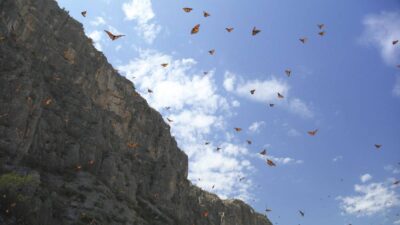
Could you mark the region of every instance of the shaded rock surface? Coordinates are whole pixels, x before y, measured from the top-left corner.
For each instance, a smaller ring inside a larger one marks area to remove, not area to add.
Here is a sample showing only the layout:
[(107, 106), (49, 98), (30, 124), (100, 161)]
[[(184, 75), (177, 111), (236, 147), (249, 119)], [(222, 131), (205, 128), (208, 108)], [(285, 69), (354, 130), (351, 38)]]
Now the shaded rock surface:
[(221, 201), (216, 195), (208, 193), (193, 185), (187, 180), (188, 170), (188, 158), (177, 146), (175, 139), (170, 135), (170, 128), (163, 120), (160, 114), (150, 107), (147, 103), (135, 90), (133, 84), (117, 73), (102, 54), (94, 48), (90, 39), (85, 36), (82, 25), (73, 19), (52, 0), (0, 0), (0, 195), (0, 224), (54, 225), (59, 224), (112, 224), (209, 225), (271, 225), (265, 216), (257, 213), (242, 201), (236, 200)]

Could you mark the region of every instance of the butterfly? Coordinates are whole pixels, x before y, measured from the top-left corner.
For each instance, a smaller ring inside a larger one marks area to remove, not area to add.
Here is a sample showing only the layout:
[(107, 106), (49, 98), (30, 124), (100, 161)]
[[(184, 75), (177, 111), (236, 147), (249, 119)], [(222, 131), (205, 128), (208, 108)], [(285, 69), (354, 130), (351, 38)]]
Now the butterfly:
[(393, 186), (394, 185), (400, 184), (400, 180), (397, 180), (393, 182)]
[(167, 63), (164, 63), (160, 65), (165, 68), (166, 67), (170, 64)]
[(50, 98), (48, 98), (44, 100), (43, 102), (44, 106), (45, 104), (46, 106), (51, 104), (52, 103), (52, 99)]
[(267, 160), (267, 164), (272, 167), (275, 167), (276, 165), (272, 160), (268, 159)]
[(393, 41), (392, 42), (393, 46), (394, 45), (398, 43), (399, 41), (400, 40), (395, 40)]
[(214, 189), (215, 185), (214, 186), (213, 184), (212, 189)]
[(246, 140), (246, 141), (250, 146), (252, 143), (252, 141), (250, 140)]
[(217, 147), (216, 150), (217, 151), (221, 150), (223, 148)]
[(242, 128), (233, 128), (238, 132), (242, 131)]
[(260, 30), (255, 27), (253, 27), (252, 34), (254, 36), (258, 34), (258, 33), (262, 31)]
[(135, 148), (139, 146), (139, 144), (137, 143), (129, 143), (126, 145), (130, 148)]
[(208, 217), (208, 213), (209, 215), (208, 211), (205, 211), (201, 214), (205, 217)]
[(167, 121), (171, 123), (174, 121), (172, 120), (168, 118), (167, 117)]
[(293, 72), (289, 69), (285, 70), (286, 75), (289, 77), (291, 76), (291, 72)]
[(272, 210), (268, 208), (266, 208), (265, 211), (267, 212), (271, 212)]
[(229, 31), (229, 33), (233, 31), (235, 29), (232, 27), (229, 27), (225, 28), (228, 33)]
[(170, 110), (171, 107), (167, 106), (169, 107), (165, 107), (166, 110)]
[(83, 17), (86, 17), (87, 13), (87, 11), (82, 11), (81, 14)]
[(276, 105), (272, 103), (269, 104), (270, 107), (274, 107)]
[(110, 32), (106, 30), (104, 30), (112, 41), (113, 41), (122, 37), (126, 35), (115, 35)]
[(319, 24), (317, 25), (319, 29), (322, 29), (326, 26), (323, 24)]
[(375, 144), (374, 146), (378, 149), (379, 149), (383, 146), (380, 144)]
[(263, 155), (267, 155), (267, 153), (266, 149), (263, 149), (259, 154)]
[(182, 9), (185, 10), (183, 11), (188, 13), (192, 11), (194, 9), (192, 8), (186, 7)]
[(210, 55), (214, 55), (215, 53), (215, 49), (211, 49), (213, 50), (209, 50), (208, 52)]
[(283, 95), (278, 92), (277, 94), (278, 98), (284, 99), (283, 98), (285, 97)]
[(90, 165), (92, 165), (96, 162), (93, 160), (89, 160), (88, 163)]
[(324, 36), (325, 35), (325, 31), (322, 31), (318, 33), (320, 36)]
[(81, 171), (82, 167), (81, 165), (77, 165), (76, 164), (75, 169), (79, 171), (80, 169)]
[(253, 90), (250, 90), (250, 93), (253, 95), (254, 94), (256, 90), (255, 89), (251, 89)]
[(306, 43), (308, 39), (305, 37), (299, 39), (304, 45)]
[(198, 24), (194, 26), (191, 31), (191, 34), (197, 34), (199, 32), (200, 24)]
[(318, 131), (318, 129), (316, 129), (314, 130), (306, 132), (311, 136), (315, 136)]
[(209, 145), (211, 143), (209, 142), (205, 142), (205, 145)]
[(303, 213), (300, 209), (299, 212), (302, 217), (304, 217), (305, 213), (304, 215), (304, 211)]
[(204, 75), (208, 75), (209, 72), (205, 71), (207, 72), (203, 72)]
[(205, 17), (209, 17), (210, 15), (208, 12), (204, 11), (203, 12), (203, 16)]
[(150, 89), (146, 90), (149, 92), (147, 93), (152, 93), (154, 92)]
[(240, 179), (239, 177), (239, 181), (241, 181), (245, 179), (245, 177), (241, 177)]

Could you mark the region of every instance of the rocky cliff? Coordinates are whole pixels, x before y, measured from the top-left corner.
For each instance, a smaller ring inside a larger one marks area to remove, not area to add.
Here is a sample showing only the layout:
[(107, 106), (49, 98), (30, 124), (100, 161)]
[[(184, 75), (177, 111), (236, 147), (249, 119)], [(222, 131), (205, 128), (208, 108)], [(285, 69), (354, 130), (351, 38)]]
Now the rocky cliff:
[(115, 71), (103, 55), (94, 48), (91, 40), (85, 36), (82, 25), (70, 17), (66, 11), (60, 9), (54, 0), (0, 0), (0, 211), (0, 224), (56, 225), (61, 224), (149, 224), (172, 225), (271, 225), (266, 217), (257, 213), (240, 200), (223, 200), (194, 186), (187, 180), (188, 166), (187, 156), (178, 148), (175, 140), (171, 137), (170, 128), (163, 120), (160, 114), (151, 108), (135, 90), (134, 85)]

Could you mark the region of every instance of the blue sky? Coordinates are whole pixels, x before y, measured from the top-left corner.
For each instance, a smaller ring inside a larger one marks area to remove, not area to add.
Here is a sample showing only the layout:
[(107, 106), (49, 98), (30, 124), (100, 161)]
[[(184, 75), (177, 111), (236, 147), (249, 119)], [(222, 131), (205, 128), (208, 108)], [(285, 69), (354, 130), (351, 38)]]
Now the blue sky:
[[(400, 39), (400, 2), (395, 0), (379, 1), (315, 1), (273, 0), (238, 1), (220, 0), (184, 1), (126, 0), (122, 1), (100, 0), (75, 1), (59, 0), (59, 4), (67, 9), (73, 17), (84, 24), (85, 31), (95, 42), (97, 47), (122, 74), (132, 81), (144, 98), (166, 118), (172, 118), (171, 127), (180, 147), (189, 155), (190, 165), (189, 178), (199, 186), (223, 197), (237, 197), (243, 199), (262, 213), (266, 207), (273, 209), (267, 215), (274, 224), (350, 224), (400, 224), (400, 195), (398, 186), (392, 184), (400, 178), (400, 67), (400, 43), (393, 46), (392, 41)], [(267, 148), (267, 157), (277, 163), (276, 167), (268, 167), (258, 152)], [(104, 34), (103, 29), (127, 35), (113, 42)], [(195, 24), (201, 24), (199, 33), (191, 36), (190, 31)], [(325, 24), (323, 37), (318, 35), (320, 22)], [(251, 31), (254, 25), (262, 31), (253, 37)], [(313, 138), (306, 131), (320, 129)], [(291, 78), (285, 75), (285, 69), (292, 69)], [(229, 26), (236, 28), (230, 34), (224, 30)], [(206, 52), (215, 48), (216, 54), (212, 57)], [(193, 11), (185, 13), (182, 7), (192, 7)], [(298, 40), (306, 36), (308, 40), (304, 45)], [(210, 13), (211, 17), (203, 18), (203, 10)], [(276, 98), (277, 91), (284, 95), (284, 99)], [(87, 17), (81, 16), (80, 12), (87, 9)], [(306, 212), (304, 218), (299, 215), (298, 210)], [(160, 67), (160, 63), (169, 63), (167, 68)], [(373, 144), (383, 144), (378, 151)], [(235, 127), (243, 128), (241, 132), (233, 131)], [(249, 94), (251, 89), (257, 89), (254, 95)], [(148, 95), (147, 88), (155, 92)], [(268, 103), (276, 104), (272, 109)], [(245, 143), (249, 138), (251, 145)], [(218, 153), (216, 147), (222, 148)]]

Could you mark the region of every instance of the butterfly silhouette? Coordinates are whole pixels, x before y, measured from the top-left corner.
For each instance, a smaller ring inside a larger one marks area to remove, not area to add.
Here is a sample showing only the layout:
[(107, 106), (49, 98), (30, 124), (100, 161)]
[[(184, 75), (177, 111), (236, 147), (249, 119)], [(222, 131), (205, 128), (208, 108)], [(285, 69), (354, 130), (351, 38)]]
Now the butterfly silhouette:
[(276, 165), (272, 160), (268, 159), (267, 160), (267, 164), (272, 167), (275, 167)]
[(305, 37), (299, 39), (304, 45), (306, 43), (308, 39)]
[(318, 129), (316, 129), (314, 130), (306, 132), (311, 136), (315, 136), (318, 131)]
[(277, 94), (278, 98), (283, 99), (285, 97), (283, 95), (278, 92)]
[(126, 35), (115, 35), (110, 32), (106, 30), (104, 30), (112, 41), (113, 41), (122, 37)]
[(204, 11), (203, 12), (203, 16), (205, 17), (209, 17), (210, 15), (208, 12)]
[(214, 55), (215, 53), (215, 49), (212, 49), (207, 52), (211, 55)]
[(291, 72), (293, 72), (289, 69), (285, 70), (286, 75), (289, 77), (291, 76)]
[(186, 7), (182, 9), (185, 10), (183, 11), (188, 13), (192, 11), (194, 9), (192, 8)]
[(229, 33), (233, 31), (235, 29), (232, 27), (229, 27), (225, 28), (228, 33), (229, 31)]
[(86, 17), (87, 13), (87, 11), (82, 11), (81, 14), (83, 17)]
[(252, 34), (254, 36), (258, 34), (258, 33), (262, 31), (260, 30), (255, 27), (253, 27)]
[(255, 89), (251, 89), (253, 90), (250, 90), (250, 93), (253, 95), (254, 94), (256, 90)]
[(199, 32), (200, 24), (198, 24), (194, 26), (191, 31), (191, 34), (197, 34)]
[(259, 154), (263, 155), (267, 155), (267, 153), (266, 149), (263, 149)]

